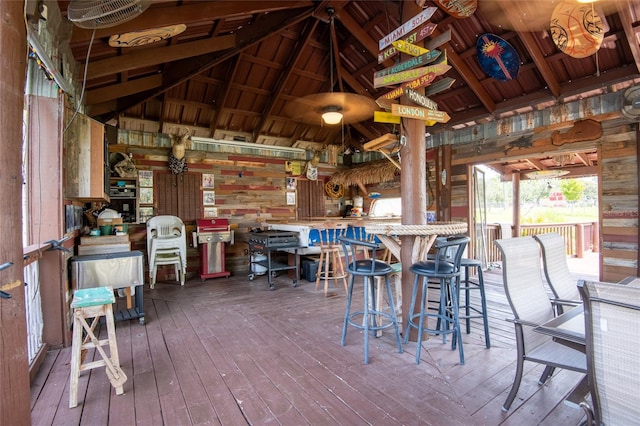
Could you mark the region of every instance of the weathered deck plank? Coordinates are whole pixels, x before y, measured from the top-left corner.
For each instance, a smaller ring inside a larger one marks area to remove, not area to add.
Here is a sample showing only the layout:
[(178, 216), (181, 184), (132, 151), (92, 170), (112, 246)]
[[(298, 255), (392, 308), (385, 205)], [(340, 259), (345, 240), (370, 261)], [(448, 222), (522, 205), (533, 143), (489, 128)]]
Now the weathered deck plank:
[[(206, 281), (194, 280), (181, 287), (173, 283), (158, 283), (155, 290), (145, 289), (146, 325), (133, 321), (116, 323), (121, 364), (128, 377), (124, 395), (117, 396), (101, 369), (81, 374), (79, 408), (68, 409), (68, 383), (70, 348), (50, 351), (32, 386), (32, 424), (216, 424), (233, 425), (256, 424), (439, 424), (445, 419), (451, 425), (578, 424), (583, 414), (561, 402), (580, 377), (574, 372), (558, 371), (544, 387), (536, 384), (543, 368), (526, 362), (524, 379), (512, 409), (505, 413), (500, 409), (512, 384), (516, 356), (513, 325), (505, 320), (511, 316), (501, 285), (499, 271), (486, 273), (492, 348), (486, 350), (481, 322), (473, 319), (471, 334), (463, 334), (466, 364), (459, 365), (458, 354), (436, 336), (424, 341), (421, 364), (414, 364), (415, 341), (404, 346), (404, 352), (399, 354), (390, 328), (380, 338), (370, 338), (370, 365), (363, 365), (363, 337), (361, 331), (349, 328), (345, 348), (339, 345), (346, 295), (339, 289), (333, 289), (329, 297), (304, 280), (294, 289), (285, 274), (275, 279), (276, 291), (270, 291), (265, 276), (249, 282), (245, 275)], [(353, 300), (361, 304), (361, 288)]]

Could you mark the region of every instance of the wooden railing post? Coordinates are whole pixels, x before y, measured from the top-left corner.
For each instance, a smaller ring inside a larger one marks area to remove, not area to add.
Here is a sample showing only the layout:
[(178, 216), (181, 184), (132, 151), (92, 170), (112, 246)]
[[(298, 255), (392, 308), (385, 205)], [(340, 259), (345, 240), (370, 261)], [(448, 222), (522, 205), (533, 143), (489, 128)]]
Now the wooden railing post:
[(584, 225), (582, 224), (576, 224), (575, 227), (576, 231), (575, 236), (576, 252), (576, 257), (579, 258), (583, 258), (584, 256)]
[(593, 222), (592, 225), (592, 233), (591, 231), (592, 239), (592, 252), (595, 253), (599, 252), (599, 229), (598, 222)]

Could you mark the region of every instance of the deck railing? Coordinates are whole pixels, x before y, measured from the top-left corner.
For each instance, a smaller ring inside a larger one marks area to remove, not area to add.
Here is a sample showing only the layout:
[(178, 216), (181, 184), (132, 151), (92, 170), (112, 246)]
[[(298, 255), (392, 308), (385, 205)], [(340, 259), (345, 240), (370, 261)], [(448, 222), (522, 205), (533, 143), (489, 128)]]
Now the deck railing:
[[(582, 223), (560, 223), (542, 224), (520, 225), (521, 236), (531, 236), (539, 234), (555, 232), (561, 235), (565, 242), (567, 255), (573, 257), (582, 258), (585, 251), (599, 252), (599, 239), (598, 222), (584, 222)], [(487, 233), (488, 261), (489, 263), (501, 261), (501, 256), (493, 240), (512, 236), (512, 227), (498, 224), (487, 224)], [(508, 232), (508, 235), (503, 235)]]

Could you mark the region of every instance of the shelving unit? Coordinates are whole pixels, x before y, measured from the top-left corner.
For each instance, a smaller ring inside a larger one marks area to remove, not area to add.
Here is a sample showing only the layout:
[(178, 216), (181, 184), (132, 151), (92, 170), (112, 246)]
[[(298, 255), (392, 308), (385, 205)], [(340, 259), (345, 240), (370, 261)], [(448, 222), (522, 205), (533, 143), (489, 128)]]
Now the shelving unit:
[(138, 216), (139, 212), (138, 199), (138, 182), (137, 178), (131, 178), (111, 177), (109, 192), (111, 208), (121, 213), (124, 223), (137, 223), (139, 220)]

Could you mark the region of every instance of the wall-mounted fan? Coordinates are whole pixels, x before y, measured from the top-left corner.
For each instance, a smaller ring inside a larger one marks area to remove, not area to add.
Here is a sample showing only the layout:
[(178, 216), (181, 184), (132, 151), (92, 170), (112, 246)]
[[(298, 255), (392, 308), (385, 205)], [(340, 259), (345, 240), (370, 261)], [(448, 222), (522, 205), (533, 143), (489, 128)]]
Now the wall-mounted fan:
[(638, 121), (640, 118), (640, 86), (632, 86), (626, 90), (624, 94), (625, 100), (624, 104), (622, 108), (622, 112), (624, 116), (631, 120)]
[(106, 28), (114, 26), (130, 20), (138, 16), (148, 8), (152, 2), (151, 0), (73, 0), (69, 3), (68, 10), (68, 19), (80, 28), (93, 29)]

